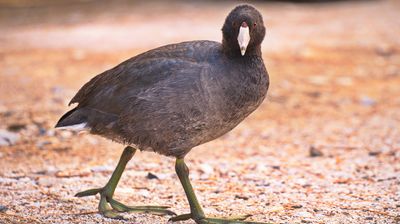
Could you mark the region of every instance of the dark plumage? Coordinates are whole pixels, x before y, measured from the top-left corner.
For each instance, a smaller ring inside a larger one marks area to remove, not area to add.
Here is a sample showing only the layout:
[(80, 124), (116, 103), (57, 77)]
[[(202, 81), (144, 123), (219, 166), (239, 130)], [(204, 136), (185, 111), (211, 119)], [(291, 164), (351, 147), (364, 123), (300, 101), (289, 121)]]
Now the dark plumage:
[[(169, 156), (182, 157), (197, 145), (210, 141), (228, 132), (258, 107), (265, 97), (268, 87), (268, 75), (261, 57), (260, 45), (265, 33), (262, 18), (251, 18), (246, 14), (240, 14), (242, 20), (252, 24), (257, 23), (256, 27), (250, 27), (251, 40), (244, 56), (241, 56), (237, 40), (237, 28), (241, 25), (233, 23), (235, 18), (228, 17), (223, 28), (223, 44), (210, 41), (195, 41), (173, 44), (154, 49), (134, 57), (95, 77), (83, 86), (69, 104), (78, 102), (78, 106), (61, 118), (56, 127), (68, 126), (85, 122), (93, 134), (97, 134), (124, 144), (137, 146), (140, 150), (150, 150)], [(251, 7), (245, 11), (252, 11)]]
[[(70, 103), (79, 103), (76, 107), (62, 116), (56, 127), (84, 124), (91, 132), (124, 144), (136, 147), (141, 150), (152, 151), (168, 156), (183, 158), (193, 147), (212, 140), (230, 131), (259, 106), (267, 93), (269, 82), (268, 74), (261, 56), (261, 43), (265, 34), (265, 29), (261, 15), (251, 6), (243, 5), (235, 8), (228, 16), (222, 29), (223, 33), (223, 44), (211, 41), (192, 41), (169, 45), (157, 48), (138, 55), (95, 77), (83, 86), (73, 98)], [(242, 57), (241, 50), (246, 51)], [(244, 47), (238, 46), (243, 43)]]

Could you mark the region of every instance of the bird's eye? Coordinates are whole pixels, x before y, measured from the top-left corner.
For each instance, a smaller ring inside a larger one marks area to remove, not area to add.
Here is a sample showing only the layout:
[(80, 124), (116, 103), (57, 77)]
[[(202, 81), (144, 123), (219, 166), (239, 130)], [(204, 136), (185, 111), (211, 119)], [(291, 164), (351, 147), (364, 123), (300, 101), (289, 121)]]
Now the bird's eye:
[(254, 22), (253, 27), (256, 27), (258, 25), (255, 23)]
[(236, 22), (232, 22), (232, 26), (235, 27), (236, 27)]

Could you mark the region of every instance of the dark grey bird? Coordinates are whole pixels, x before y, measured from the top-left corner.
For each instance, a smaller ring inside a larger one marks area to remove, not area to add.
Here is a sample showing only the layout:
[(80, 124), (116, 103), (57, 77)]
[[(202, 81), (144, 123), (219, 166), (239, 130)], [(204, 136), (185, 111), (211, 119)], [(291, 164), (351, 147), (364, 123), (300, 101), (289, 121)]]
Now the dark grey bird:
[(83, 129), (112, 140), (127, 145), (113, 174), (108, 183), (104, 187), (77, 193), (78, 197), (100, 194), (99, 212), (109, 218), (120, 218), (120, 213), (129, 211), (176, 215), (164, 206), (127, 206), (113, 199), (113, 194), (127, 162), (131, 159), (137, 149), (159, 153), (163, 155), (176, 157), (176, 172), (182, 184), (189, 202), (191, 213), (172, 217), (171, 221), (192, 219), (198, 223), (251, 223), (243, 221), (247, 216), (232, 218), (210, 218), (206, 217), (196, 197), (189, 180), (189, 172), (184, 160), (185, 155), (198, 145), (211, 141), (230, 131), (258, 107), (265, 98), (269, 84), (269, 78), (261, 54), (261, 44), (265, 35), (265, 28), (261, 14), (253, 6), (241, 5), (233, 9), (228, 15), (222, 28), (223, 39), (221, 43), (210, 41), (193, 41), (163, 46), (146, 52), (131, 58), (115, 67), (96, 76), (83, 86), (73, 98), (69, 104), (77, 103), (76, 107), (61, 117), (56, 127)]

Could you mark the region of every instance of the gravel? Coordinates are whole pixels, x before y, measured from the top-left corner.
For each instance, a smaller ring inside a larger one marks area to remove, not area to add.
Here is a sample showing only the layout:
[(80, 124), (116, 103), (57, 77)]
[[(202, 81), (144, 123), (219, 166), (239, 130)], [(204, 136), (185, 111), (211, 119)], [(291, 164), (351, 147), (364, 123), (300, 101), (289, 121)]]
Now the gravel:
[[(337, 3), (313, 4), (272, 3), (254, 2), (263, 13), (268, 27), (264, 50), (265, 61), (271, 77), (271, 88), (266, 100), (257, 111), (231, 132), (214, 141), (193, 149), (186, 158), (192, 182), (206, 213), (212, 216), (254, 214), (247, 220), (280, 223), (400, 223), (400, 99), (400, 53), (398, 14), (400, 3), (396, 1), (348, 1)], [(54, 5), (49, 13), (43, 13), (40, 7), (19, 7), (1, 12), (0, 27), (4, 32), (0, 49), (0, 65), (4, 71), (0, 76), (0, 223), (166, 223), (169, 217), (135, 213), (124, 214), (125, 220), (113, 220), (104, 218), (96, 212), (99, 197), (75, 198), (74, 194), (80, 191), (105, 186), (124, 147), (95, 136), (67, 131), (55, 131), (53, 127), (60, 115), (67, 110), (67, 102), (81, 85), (95, 75), (131, 56), (164, 43), (175, 42), (196, 38), (220, 40), (220, 21), (235, 3), (230, 2), (208, 3), (169, 3), (167, 13), (163, 4), (133, 2), (104, 5), (90, 2), (63, 7), (63, 11)], [(138, 152), (128, 165), (115, 194), (115, 199), (131, 205), (167, 205), (178, 214), (187, 213), (189, 209), (183, 190), (174, 172), (174, 159), (147, 152)]]

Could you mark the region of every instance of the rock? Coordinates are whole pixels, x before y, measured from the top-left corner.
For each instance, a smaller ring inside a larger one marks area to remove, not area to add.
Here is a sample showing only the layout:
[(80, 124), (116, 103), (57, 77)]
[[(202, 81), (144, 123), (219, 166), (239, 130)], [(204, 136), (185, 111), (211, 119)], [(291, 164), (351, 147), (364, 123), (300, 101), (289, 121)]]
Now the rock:
[(301, 186), (305, 187), (310, 186), (310, 184), (308, 180), (303, 178), (296, 178), (294, 181), (295, 183)]
[(20, 138), (19, 134), (15, 133), (2, 129), (0, 131), (0, 146), (11, 146), (15, 144)]
[(236, 199), (248, 200), (249, 198), (250, 197), (240, 195), (236, 195), (235, 198)]
[(272, 213), (284, 211), (284, 207), (280, 205), (276, 206), (273, 206), (270, 210), (269, 208), (269, 212), (273, 212)]
[(379, 46), (375, 48), (375, 52), (377, 55), (387, 58), (385, 57), (389, 57), (396, 53), (394, 48), (391, 48), (393, 47), (386, 45), (382, 45), (384, 46)]
[(157, 176), (154, 174), (150, 172), (149, 172), (146, 177), (148, 179), (159, 179), (158, 176)]
[(59, 137), (60, 135), (61, 139), (67, 139), (72, 137), (73, 135), (73, 133), (71, 131), (67, 130), (63, 130), (59, 132)]
[(369, 154), (369, 156), (377, 156), (382, 153), (379, 151), (371, 151), (367, 154)]
[(157, 179), (162, 180), (168, 179), (175, 178), (175, 174), (168, 173), (164, 174), (162, 173), (158, 173), (157, 175)]
[(312, 223), (312, 220), (304, 219), (303, 220), (302, 218), (301, 223)]
[(17, 132), (21, 131), (21, 130), (26, 128), (26, 124), (14, 123), (16, 124), (12, 124), (7, 127), (7, 130), (13, 132)]
[(38, 126), (38, 129), (39, 135), (43, 136), (44, 135), (48, 132), (47, 131), (45, 128)]
[(91, 170), (91, 171), (96, 173), (97, 172), (111, 172), (113, 171), (113, 167), (104, 165), (102, 166), (95, 166), (89, 169)]
[(289, 206), (293, 209), (298, 209), (303, 207), (303, 206), (299, 204), (297, 204)]
[(8, 209), (6, 206), (0, 205), (0, 212), (6, 212)]
[(322, 151), (321, 151), (315, 147), (314, 146), (310, 146), (309, 151), (309, 156), (312, 157), (319, 157), (323, 156), (323, 155)]
[(278, 165), (274, 165), (272, 166), (271, 167), (271, 168), (276, 170), (280, 170), (280, 166)]
[(302, 211), (300, 212), (298, 212), (294, 214), (295, 216), (305, 218), (309, 218), (313, 216), (310, 212)]
[(202, 163), (200, 166), (200, 171), (205, 174), (209, 174), (208, 175), (213, 173), (214, 170), (213, 167), (212, 168), (209, 164), (205, 163)]
[(149, 191), (145, 189), (143, 189), (139, 190), (136, 194), (137, 194), (146, 198), (149, 198), (150, 196), (150, 192)]
[(46, 134), (48, 136), (52, 136), (50, 137), (55, 136), (55, 130), (54, 129), (50, 129), (48, 130), (44, 129), (40, 131), (43, 131), (44, 130), (43, 135)]

